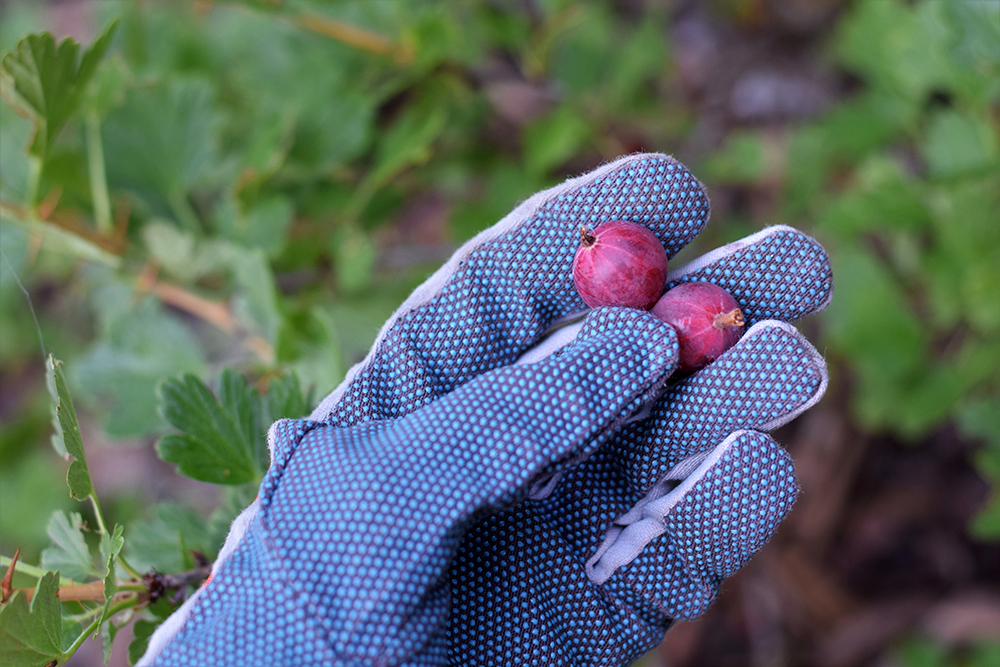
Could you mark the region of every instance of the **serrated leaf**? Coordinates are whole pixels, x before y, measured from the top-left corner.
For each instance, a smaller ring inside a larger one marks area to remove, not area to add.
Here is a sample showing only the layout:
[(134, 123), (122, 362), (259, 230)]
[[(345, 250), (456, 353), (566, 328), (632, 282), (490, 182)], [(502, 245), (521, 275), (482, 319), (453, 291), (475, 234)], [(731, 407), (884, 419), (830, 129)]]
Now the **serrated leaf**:
[(230, 265), (233, 253), (233, 244), (223, 240), (215, 238), (199, 240), (192, 232), (179, 229), (174, 225), (165, 221), (153, 220), (143, 225), (142, 236), (150, 256), (157, 260), (167, 273), (185, 283), (192, 283), (206, 275), (223, 271)]
[(50, 151), (56, 136), (79, 106), (87, 85), (109, 45), (117, 27), (117, 21), (111, 24), (80, 57), (80, 45), (69, 37), (58, 44), (50, 33), (28, 35), (21, 40), (14, 51), (5, 55), (1, 67), (4, 97), (25, 115), (31, 118), (35, 125), (35, 134), (30, 149), (31, 153), (44, 159)]
[(149, 518), (135, 523), (129, 530), (128, 557), (133, 566), (141, 570), (155, 569), (160, 572), (176, 572), (193, 567), (190, 550), (200, 551), (210, 559), (214, 558), (226, 534), (217, 540), (210, 532), (205, 520), (191, 509), (175, 503), (160, 503)]
[(72, 496), (80, 501), (92, 493), (93, 489), (86, 462), (82, 439), (77, 418), (62, 369), (63, 363), (50, 355), (47, 366), (47, 383), (54, 402), (53, 422), (56, 432), (53, 438), (53, 444), (57, 451), (74, 459), (71, 463), (67, 476), (67, 480)]
[(156, 449), (164, 460), (178, 465), (179, 472), (199, 480), (220, 484), (238, 484), (261, 479), (267, 464), (266, 434), (261, 398), (238, 373), (228, 369), (220, 376), (218, 400), (201, 380), (191, 374), (165, 381), (160, 389), (161, 411), (165, 419), (182, 433), (161, 438)]
[(62, 576), (81, 581), (98, 574), (95, 570), (82, 530), (83, 524), (81, 514), (74, 512), (68, 515), (60, 509), (52, 514), (47, 527), (47, 532), (52, 544), (41, 552), (41, 568), (51, 571), (60, 571)]
[(0, 663), (7, 667), (37, 667), (51, 663), (61, 664), (66, 657), (62, 649), (62, 628), (61, 605), (58, 597), (59, 573), (49, 572), (42, 576), (37, 583), (30, 605), (22, 592), (16, 592), (9, 602), (0, 606)]

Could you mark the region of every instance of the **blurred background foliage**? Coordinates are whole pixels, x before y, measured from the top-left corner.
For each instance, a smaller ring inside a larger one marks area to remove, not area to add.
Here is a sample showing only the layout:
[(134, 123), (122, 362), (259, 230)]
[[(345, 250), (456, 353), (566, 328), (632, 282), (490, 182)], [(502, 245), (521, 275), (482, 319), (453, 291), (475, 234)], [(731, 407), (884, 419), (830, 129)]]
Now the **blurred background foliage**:
[[(7, 2), (0, 11), (5, 103), (0, 108), (0, 551), (37, 563), (50, 539), (53, 511), (80, 509), (63, 487), (65, 465), (46, 444), (51, 422), (39, 341), (65, 361), (97, 487), (113, 520), (126, 524), (126, 552), (137, 567), (176, 571), (191, 566), (191, 549), (213, 557), (232, 517), (253, 498), (262, 463), (248, 443), (243, 476), (219, 487), (211, 472), (193, 473), (183, 462), (184, 417), (171, 416), (170, 390), (185, 373), (242, 398), (219, 409), (252, 410), (249, 420), (302, 415), (363, 356), (385, 318), (455, 248), (536, 191), (631, 151), (673, 153), (707, 184), (714, 220), (685, 258), (773, 223), (793, 224), (822, 240), (834, 262), (836, 295), (828, 310), (802, 324), (831, 364), (833, 385), (820, 413), (837, 421), (845, 443), (816, 475), (849, 470), (826, 534), (824, 548), (810, 556), (823, 582), (853, 599), (835, 625), (863, 647), (838, 654), (830, 628), (798, 629), (779, 613), (776, 649), (744, 618), (731, 628), (722, 611), (646, 658), (644, 664), (832, 664), (997, 665), (989, 633), (942, 634), (913, 617), (873, 639), (850, 635), (851, 622), (877, 611), (863, 582), (913, 556), (910, 538), (846, 565), (853, 507), (875, 497), (872, 460), (897, 471), (917, 460), (941, 502), (958, 506), (947, 514), (949, 553), (962, 552), (961, 581), (919, 573), (906, 582), (938, 602), (950, 591), (998, 587), (1000, 521), (1000, 5), (990, 1), (882, 0), (635, 0), (494, 2), (418, 0), (199, 0), (190, 2)], [(48, 44), (60, 77), (39, 79), (35, 93), (15, 85), (25, 75), (19, 41), (44, 29), (82, 42), (80, 54)], [(788, 430), (809, 496), (810, 427)], [(996, 595), (979, 605), (993, 622), (1000, 613)], [(250, 379), (241, 388), (227, 368)]]

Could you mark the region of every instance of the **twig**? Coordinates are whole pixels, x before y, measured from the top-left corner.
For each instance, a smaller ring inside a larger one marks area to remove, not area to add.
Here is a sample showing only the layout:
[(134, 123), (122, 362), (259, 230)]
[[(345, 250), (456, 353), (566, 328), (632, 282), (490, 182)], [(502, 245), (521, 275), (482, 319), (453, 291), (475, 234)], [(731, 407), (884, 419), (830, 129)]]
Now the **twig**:
[[(176, 574), (161, 574), (154, 571), (141, 576), (141, 581), (124, 583), (118, 586), (119, 591), (118, 595), (130, 595), (135, 598), (135, 603), (153, 602), (170, 592), (201, 584), (211, 572), (211, 565), (207, 564)], [(63, 602), (97, 601), (102, 603), (105, 599), (103, 580), (86, 583), (62, 585), (58, 590), (58, 598)], [(24, 593), (30, 603), (35, 589), (22, 588), (17, 590)]]
[(304, 29), (327, 36), (351, 46), (374, 54), (391, 56), (397, 63), (405, 65), (413, 62), (414, 56), (411, 48), (399, 44), (395, 44), (386, 36), (351, 25), (343, 22), (319, 15), (310, 13), (304, 13), (294, 18), (295, 22)]
[[(228, 334), (235, 334), (240, 332), (243, 328), (225, 303), (206, 299), (177, 286), (156, 280), (155, 268), (147, 266), (142, 272), (136, 282), (136, 290), (151, 292), (164, 303), (194, 315), (212, 324)], [(274, 350), (272, 345), (258, 335), (247, 335), (241, 341), (244, 346), (256, 354), (264, 361), (270, 364), (274, 359)]]

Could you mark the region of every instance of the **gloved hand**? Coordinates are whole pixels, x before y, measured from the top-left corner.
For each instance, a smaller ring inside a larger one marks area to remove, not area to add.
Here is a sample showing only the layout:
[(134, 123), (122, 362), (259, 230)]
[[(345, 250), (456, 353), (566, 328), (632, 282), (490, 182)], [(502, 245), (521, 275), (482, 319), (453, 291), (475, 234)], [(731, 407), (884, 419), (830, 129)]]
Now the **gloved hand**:
[(625, 218), (649, 226), (673, 255), (700, 231), (708, 218), (708, 202), (700, 185), (680, 164), (665, 156), (637, 154), (530, 198), (502, 221), (473, 239), (411, 296), (384, 327), (368, 356), (307, 420), (277, 422), (269, 434), (273, 460), (257, 501), (238, 518), (205, 586), (156, 632), (140, 665), (624, 665), (659, 642), (672, 619), (695, 617), (711, 602), (723, 577), (733, 574), (767, 539), (793, 503), (796, 489), (790, 458), (764, 434), (818, 401), (827, 383), (823, 359), (786, 322), (823, 308), (832, 293), (828, 261), (819, 245), (790, 228), (772, 228), (710, 254), (669, 277), (669, 281), (714, 281), (735, 295), (751, 325), (740, 343), (708, 368), (686, 379), (675, 381), (676, 339), (672, 329), (647, 313), (625, 309), (594, 310), (579, 328), (565, 327), (536, 347), (551, 325), (585, 309), (569, 277), (580, 225)]

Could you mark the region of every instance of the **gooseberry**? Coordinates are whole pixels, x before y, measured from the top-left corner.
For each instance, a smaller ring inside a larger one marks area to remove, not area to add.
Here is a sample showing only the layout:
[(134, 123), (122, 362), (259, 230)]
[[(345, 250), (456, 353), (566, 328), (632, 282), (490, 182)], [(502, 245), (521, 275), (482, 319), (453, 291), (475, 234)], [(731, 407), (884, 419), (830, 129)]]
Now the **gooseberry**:
[(667, 258), (665, 249), (656, 236), (645, 226), (627, 221), (616, 220), (603, 223), (594, 229), (581, 227), (581, 242), (573, 261), (573, 278), (576, 289), (587, 305), (593, 308), (605, 306), (618, 306), (649, 310), (662, 294), (667, 272)]
[(692, 282), (681, 284), (667, 291), (657, 302), (651, 310), (655, 316), (673, 326), (677, 333), (679, 350), (678, 373), (690, 373), (700, 369), (713, 361), (738, 341), (743, 334), (745, 323), (743, 314), (736, 301), (726, 290), (707, 282)]

